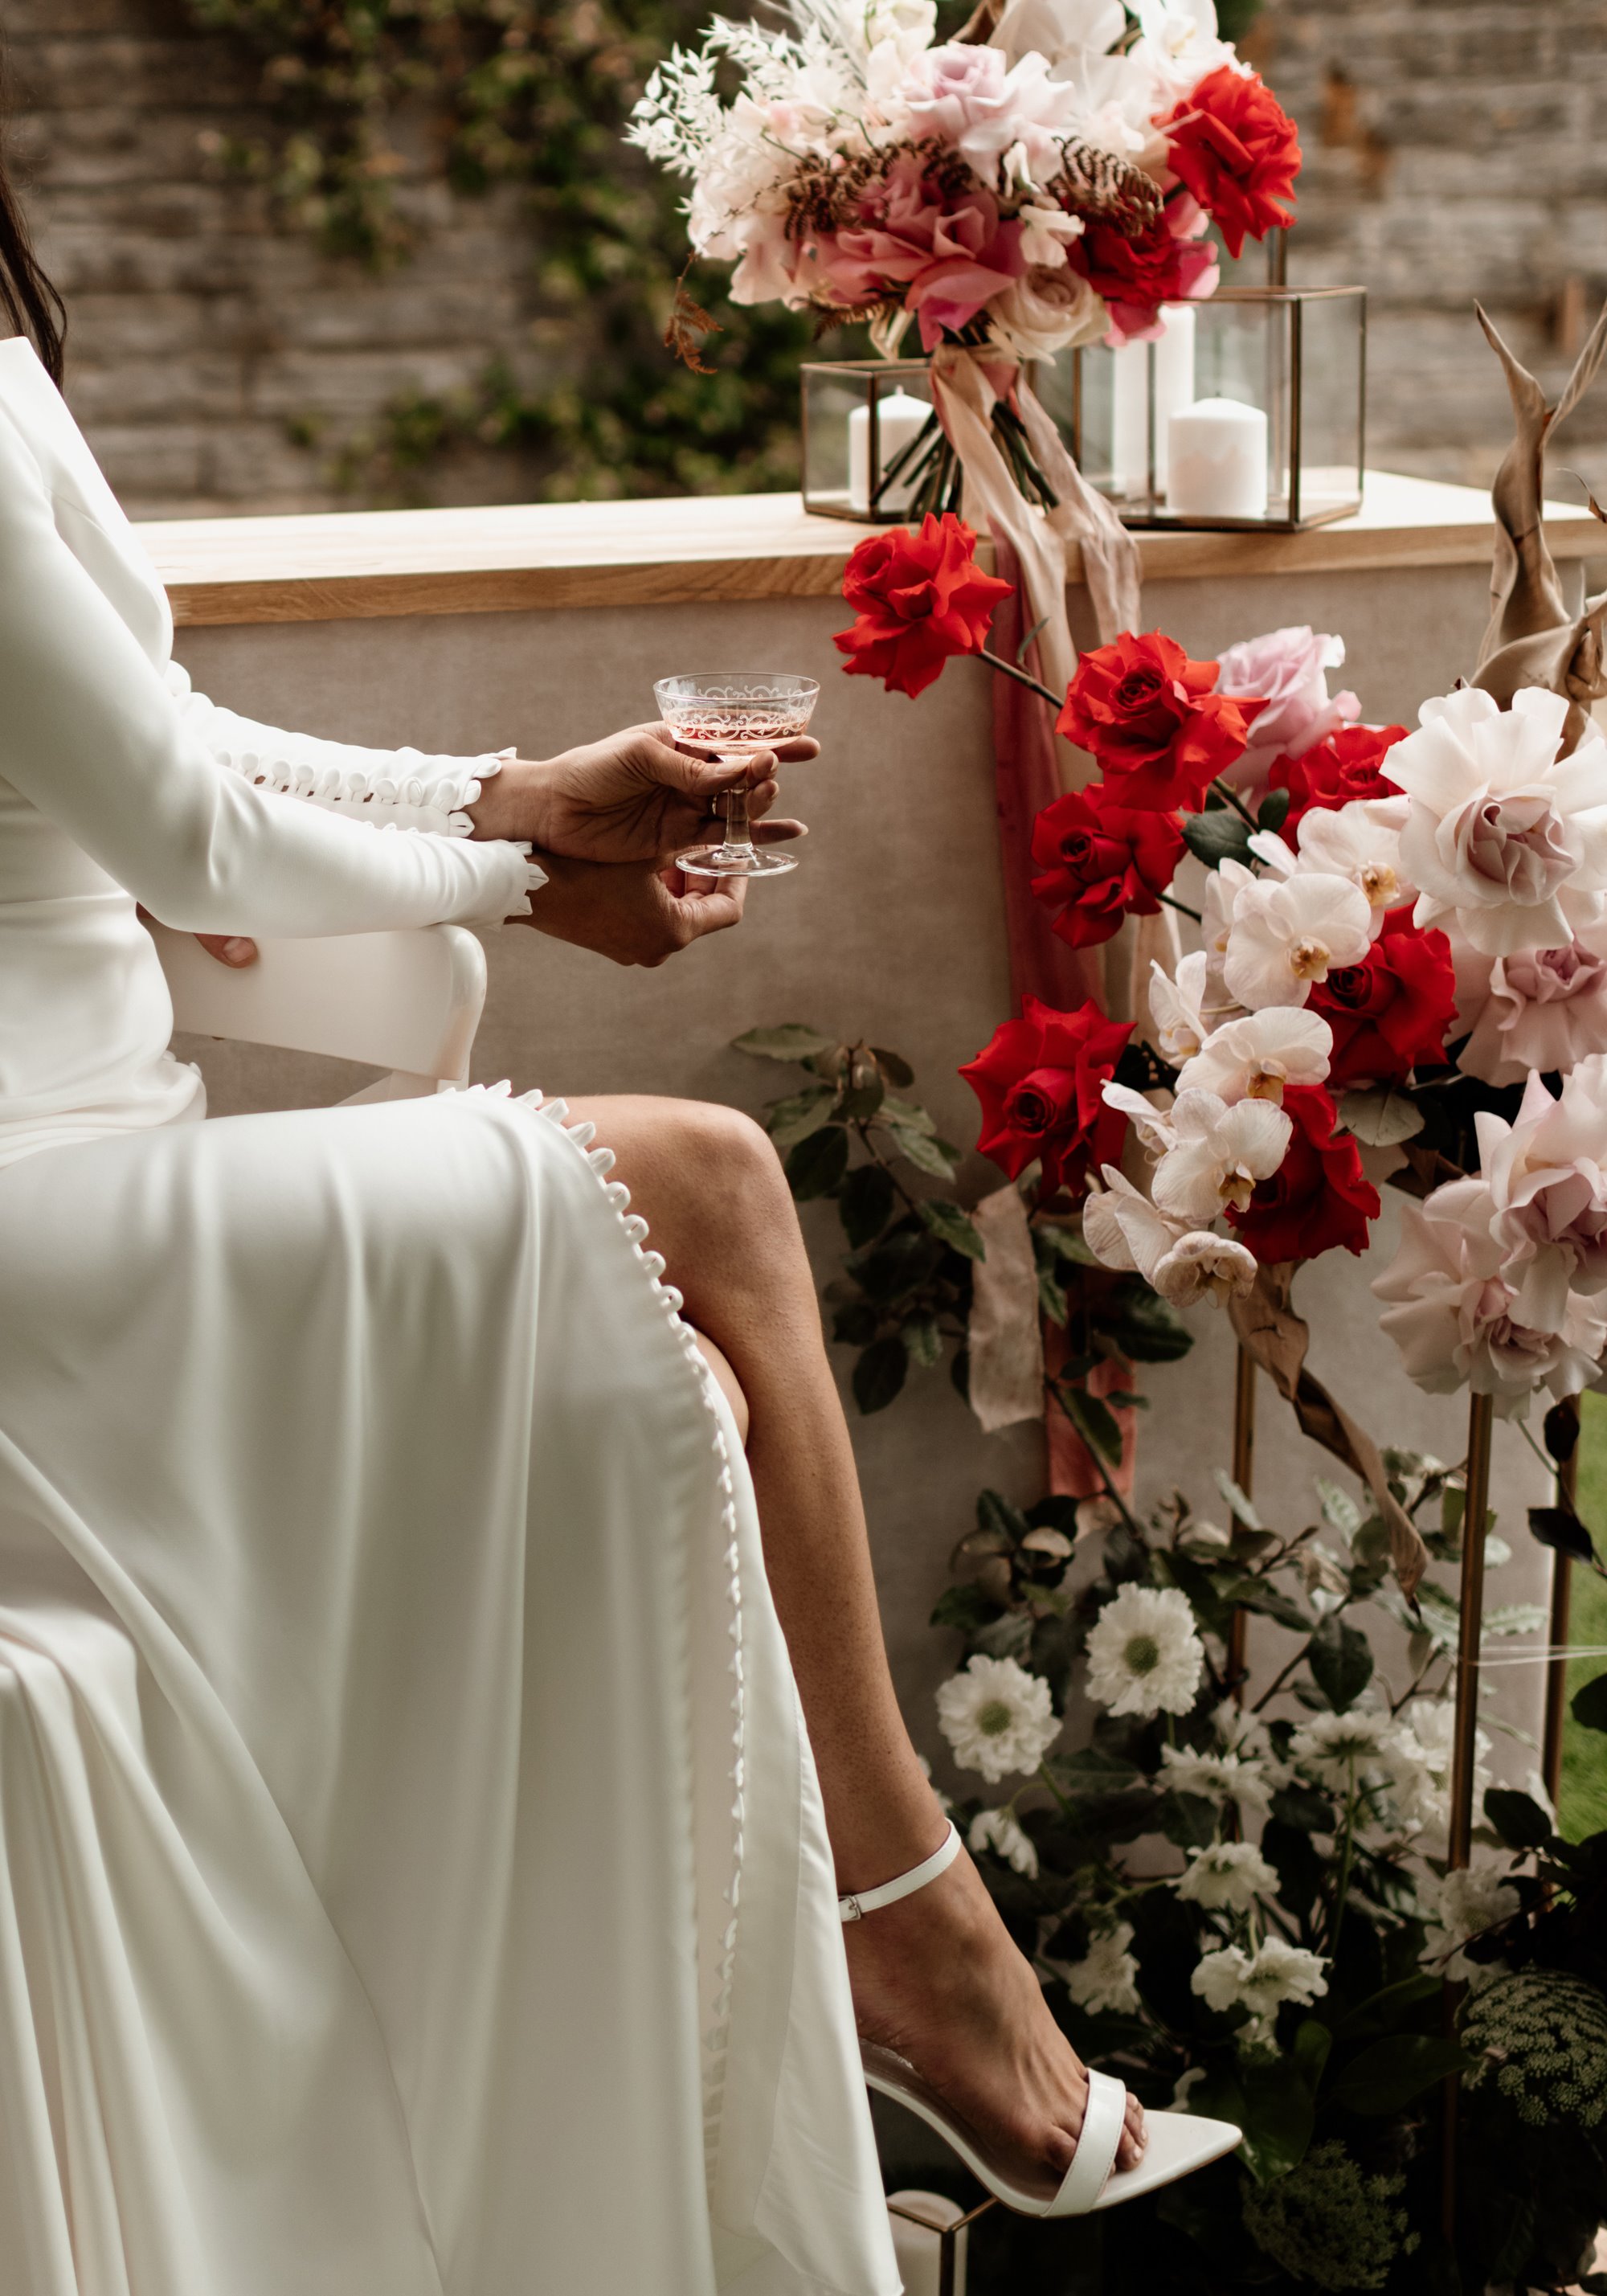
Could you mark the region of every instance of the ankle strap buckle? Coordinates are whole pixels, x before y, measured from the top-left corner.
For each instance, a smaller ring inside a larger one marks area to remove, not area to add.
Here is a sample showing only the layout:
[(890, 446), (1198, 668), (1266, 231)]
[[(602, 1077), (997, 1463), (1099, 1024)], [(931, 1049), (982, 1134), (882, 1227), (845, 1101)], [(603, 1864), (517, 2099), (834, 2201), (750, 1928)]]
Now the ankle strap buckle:
[(938, 1878), (960, 1853), (963, 1841), (951, 1820), (944, 1841), (938, 1849), (915, 1867), (876, 1888), (838, 1898), (840, 1919), (845, 1924), (900, 1900)]

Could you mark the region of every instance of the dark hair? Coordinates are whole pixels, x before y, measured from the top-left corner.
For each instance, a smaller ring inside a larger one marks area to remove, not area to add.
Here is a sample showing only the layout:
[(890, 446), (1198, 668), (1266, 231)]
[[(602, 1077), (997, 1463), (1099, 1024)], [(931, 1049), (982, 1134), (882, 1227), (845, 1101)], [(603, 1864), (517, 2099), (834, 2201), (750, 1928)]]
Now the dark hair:
[(12, 181), (4, 150), (0, 147), (0, 302), (17, 332), (30, 337), (46, 370), (59, 388), (62, 381), (67, 320), (61, 299), (37, 260), (27, 224)]

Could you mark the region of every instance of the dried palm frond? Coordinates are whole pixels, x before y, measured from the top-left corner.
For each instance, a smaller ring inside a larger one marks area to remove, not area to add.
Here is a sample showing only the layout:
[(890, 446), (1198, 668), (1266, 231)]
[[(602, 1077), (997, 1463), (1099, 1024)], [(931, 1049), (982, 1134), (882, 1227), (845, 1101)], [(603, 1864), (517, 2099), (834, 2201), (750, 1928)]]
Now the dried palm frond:
[[(1506, 707), (1521, 686), (1543, 686), (1565, 696), (1571, 705), (1564, 738), (1569, 750), (1581, 738), (1593, 703), (1607, 697), (1607, 592), (1587, 601), (1580, 614), (1570, 614), (1543, 523), (1545, 452), (1551, 435), (1581, 399), (1607, 355), (1607, 308), (1591, 332), (1554, 406), (1548, 406), (1544, 390), (1511, 351), (1482, 308), (1475, 305), (1479, 322), (1505, 369), (1514, 414), (1515, 435), (1491, 488), (1496, 530), (1491, 583), (1491, 612), (1472, 683)], [(1587, 488), (1590, 508), (1598, 520), (1603, 515)]]
[(1074, 139), (1062, 146), (1062, 168), (1045, 187), (1048, 194), (1070, 210), (1110, 225), (1132, 238), (1153, 226), (1161, 217), (1164, 202), (1159, 185), (1143, 168), (1111, 152)]

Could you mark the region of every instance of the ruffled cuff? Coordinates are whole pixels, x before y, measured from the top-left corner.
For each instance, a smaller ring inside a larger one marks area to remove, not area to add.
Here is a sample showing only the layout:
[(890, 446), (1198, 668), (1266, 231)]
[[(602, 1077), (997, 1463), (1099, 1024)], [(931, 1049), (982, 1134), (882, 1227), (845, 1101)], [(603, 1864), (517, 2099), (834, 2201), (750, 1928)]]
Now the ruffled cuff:
[(487, 929), (529, 918), (531, 909), (530, 896), (548, 882), (546, 873), (531, 858), (532, 848), (527, 841), (496, 840), (482, 843), (477, 849), (504, 865), (488, 892), (484, 908), (460, 921)]

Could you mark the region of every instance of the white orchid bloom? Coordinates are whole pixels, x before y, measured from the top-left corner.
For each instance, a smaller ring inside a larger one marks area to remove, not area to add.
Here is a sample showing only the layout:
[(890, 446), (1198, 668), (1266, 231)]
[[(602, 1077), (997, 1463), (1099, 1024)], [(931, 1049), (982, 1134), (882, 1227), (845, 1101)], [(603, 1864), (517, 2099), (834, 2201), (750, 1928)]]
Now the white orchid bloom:
[(1401, 838), (1409, 813), (1409, 801), (1403, 797), (1357, 800), (1337, 809), (1311, 808), (1299, 824), (1297, 873), (1321, 873), (1348, 879), (1362, 891), (1369, 905), (1372, 937), (1377, 938), (1388, 911), (1415, 899), (1419, 890), (1406, 873), (1401, 856)]
[(1246, 1099), (1230, 1107), (1217, 1094), (1201, 1089), (1180, 1094), (1170, 1115), (1177, 1143), (1162, 1155), (1153, 1179), (1154, 1205), (1161, 1213), (1193, 1228), (1203, 1228), (1230, 1206), (1242, 1210), (1248, 1205), (1255, 1186), (1279, 1168), (1293, 1128), (1284, 1111), (1262, 1099)]
[(1198, 1089), (1210, 1090), (1230, 1105), (1248, 1097), (1281, 1103), (1285, 1085), (1320, 1085), (1328, 1075), (1332, 1048), (1332, 1029), (1323, 1017), (1297, 1007), (1274, 1005), (1229, 1021), (1212, 1032), (1199, 1053), (1183, 1065), (1178, 1079), (1178, 1092)]
[(1505, 712), (1485, 692), (1471, 687), (1422, 704), (1419, 731), (1391, 747), (1380, 769), (1407, 793), (1411, 804), (1400, 849), (1404, 868), (1422, 889), (1414, 916), (1420, 927), (1454, 918), (1472, 947), (1490, 956), (1565, 946), (1577, 930), (1595, 924), (1607, 911), (1607, 742), (1588, 736), (1569, 758), (1557, 755), (1570, 705), (1564, 696), (1537, 688), (1521, 689)]
[(1219, 39), (1215, 0), (1139, 0), (1137, 11), (1141, 36), (1133, 51), (1153, 71), (1162, 100), (1181, 98), (1210, 72), (1227, 63), (1239, 67), (1233, 45)]
[(1201, 1004), (1206, 990), (1208, 958), (1203, 949), (1182, 957), (1174, 977), (1168, 977), (1158, 961), (1152, 961), (1149, 996), (1150, 1010), (1155, 1025), (1157, 1049), (1167, 1061), (1178, 1066), (1200, 1051), (1209, 1032), (1201, 1015)]
[(1126, 1272), (1137, 1272), (1153, 1284), (1155, 1266), (1177, 1242), (1183, 1230), (1177, 1223), (1169, 1221), (1112, 1165), (1102, 1167), (1103, 1188), (1091, 1188), (1083, 1206), (1083, 1237), (1103, 1265)]
[(1134, 1125), (1141, 1144), (1152, 1158), (1158, 1158), (1175, 1144), (1176, 1135), (1169, 1112), (1158, 1110), (1142, 1093), (1111, 1081), (1103, 1086), (1103, 1097), (1106, 1104), (1126, 1115)]
[(1054, 65), (1068, 56), (1105, 53), (1126, 30), (1126, 12), (1119, 0), (1009, 0), (988, 43), (1003, 51), (1010, 66), (1035, 50)]
[(1323, 873), (1298, 873), (1279, 882), (1254, 879), (1237, 889), (1222, 963), (1226, 989), (1251, 1012), (1273, 1005), (1301, 1006), (1314, 983), (1325, 980), (1330, 970), (1357, 964), (1365, 957), (1371, 941), (1371, 914), (1365, 894), (1349, 880)]
[(1205, 1298), (1218, 1307), (1231, 1298), (1246, 1298), (1254, 1287), (1259, 1266), (1249, 1250), (1235, 1239), (1225, 1237), (1209, 1230), (1194, 1229), (1180, 1236), (1175, 1244), (1159, 1259), (1150, 1280), (1159, 1295), (1176, 1307), (1190, 1306)]

